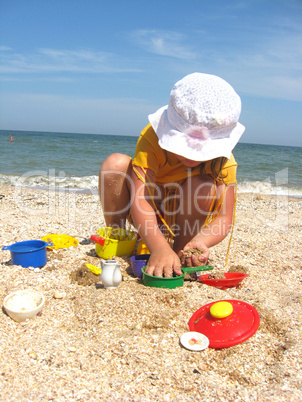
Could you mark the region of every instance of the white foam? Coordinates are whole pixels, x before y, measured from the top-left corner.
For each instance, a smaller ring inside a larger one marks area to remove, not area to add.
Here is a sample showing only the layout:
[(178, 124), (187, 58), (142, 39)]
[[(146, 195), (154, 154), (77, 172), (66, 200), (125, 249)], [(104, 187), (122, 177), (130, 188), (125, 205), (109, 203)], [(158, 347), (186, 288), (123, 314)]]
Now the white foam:
[(273, 183), (265, 181), (245, 181), (238, 184), (238, 193), (248, 193), (263, 194), (281, 196), (302, 197), (302, 188), (285, 186), (279, 185), (274, 185)]
[(65, 188), (78, 189), (89, 189), (96, 190), (98, 187), (98, 176), (86, 176), (82, 177), (74, 176), (69, 177), (65, 176), (64, 177), (56, 176), (48, 176), (36, 174), (30, 175), (24, 175), (20, 176), (16, 175), (8, 175), (0, 174), (0, 185), (14, 187), (25, 187), (42, 188), (46, 188), (50, 189), (57, 190)]
[[(0, 173), (0, 185), (11, 187), (25, 187), (47, 189), (54, 191), (58, 191), (61, 189), (73, 189), (96, 194), (98, 190), (98, 176), (85, 176), (81, 177), (77, 176), (54, 176), (38, 174), (24, 175), (6, 175)], [(276, 185), (269, 181), (244, 181), (242, 182), (238, 182), (238, 193), (248, 193), (263, 194), (296, 197), (302, 197), (302, 188), (282, 185)]]

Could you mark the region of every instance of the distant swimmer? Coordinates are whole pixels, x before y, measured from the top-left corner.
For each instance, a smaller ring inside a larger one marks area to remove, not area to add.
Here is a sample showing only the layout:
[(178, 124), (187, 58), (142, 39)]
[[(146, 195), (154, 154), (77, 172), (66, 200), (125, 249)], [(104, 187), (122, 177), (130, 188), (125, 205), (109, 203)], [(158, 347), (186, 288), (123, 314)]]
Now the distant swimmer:
[(10, 142), (13, 142), (14, 141), (12, 135), (10, 135)]

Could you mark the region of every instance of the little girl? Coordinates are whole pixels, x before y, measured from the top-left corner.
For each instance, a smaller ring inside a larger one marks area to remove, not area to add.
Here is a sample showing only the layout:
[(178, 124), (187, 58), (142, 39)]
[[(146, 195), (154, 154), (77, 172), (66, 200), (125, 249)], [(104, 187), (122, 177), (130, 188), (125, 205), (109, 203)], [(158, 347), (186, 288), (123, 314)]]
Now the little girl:
[(133, 160), (127, 155), (116, 153), (106, 158), (100, 170), (99, 181), (100, 196), (105, 219), (107, 226), (125, 227), (127, 219), (134, 224), (151, 254), (145, 271), (152, 275), (169, 277), (182, 274), (180, 266), (198, 266), (206, 264), (210, 253), (209, 248), (224, 240), (232, 226), (236, 197), (236, 175), (237, 163), (231, 153), (246, 128), (238, 122), (241, 110), (241, 101), (239, 96), (227, 82), (215, 75), (192, 73), (176, 83), (171, 91), (169, 104), (148, 116), (150, 124), (143, 130), (138, 140), (135, 155)]

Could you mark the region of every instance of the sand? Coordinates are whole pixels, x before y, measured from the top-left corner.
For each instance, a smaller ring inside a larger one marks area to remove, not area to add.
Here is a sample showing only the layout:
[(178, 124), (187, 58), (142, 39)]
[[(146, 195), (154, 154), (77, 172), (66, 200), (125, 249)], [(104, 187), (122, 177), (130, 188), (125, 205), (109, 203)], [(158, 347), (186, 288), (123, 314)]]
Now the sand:
[[(0, 211), (0, 247), (20, 241), (40, 238), (51, 233), (63, 233), (76, 237), (80, 242), (79, 246), (47, 252), (47, 264), (41, 269), (27, 269), (12, 265), (9, 251), (1, 251), (0, 300), (15, 290), (28, 288), (41, 291), (46, 299), (42, 315), (22, 323), (16, 323), (2, 311), (0, 346), (0, 399), (4, 401), (191, 401), (301, 401), (302, 395), (301, 349), (302, 342), (301, 275), (302, 255), (301, 200), (253, 194), (239, 194), (234, 234), (227, 270), (235, 270), (249, 274), (238, 288), (221, 290), (187, 278), (183, 286), (175, 289), (160, 289), (145, 287), (139, 279), (133, 277), (128, 258), (117, 258), (122, 264), (123, 281), (117, 289), (105, 290), (98, 277), (86, 268), (85, 263), (100, 264), (94, 245), (88, 238), (105, 224), (97, 195), (88, 194), (60, 193), (37, 190), (0, 187)], [(193, 352), (181, 347), (179, 337), (188, 330), (188, 321), (194, 312), (207, 303), (227, 299), (243, 301), (255, 307), (260, 316), (260, 326), (256, 333), (243, 343), (224, 349), (208, 349)], [(223, 272), (228, 238), (211, 250), (210, 262), (215, 268), (215, 272)]]

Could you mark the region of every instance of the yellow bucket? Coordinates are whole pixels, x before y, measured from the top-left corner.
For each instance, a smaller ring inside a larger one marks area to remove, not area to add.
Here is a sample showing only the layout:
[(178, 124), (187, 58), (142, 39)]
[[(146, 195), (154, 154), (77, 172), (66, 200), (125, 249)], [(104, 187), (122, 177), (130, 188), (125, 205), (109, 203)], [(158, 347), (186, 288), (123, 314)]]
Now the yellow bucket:
[[(114, 256), (123, 256), (130, 257), (134, 250), (136, 244), (137, 236), (135, 232), (119, 228), (105, 227), (97, 230), (97, 235), (103, 240), (101, 245), (96, 242), (95, 247), (96, 254), (100, 257), (106, 259), (110, 259)], [(96, 238), (93, 235), (92, 238)]]
[(147, 247), (145, 243), (141, 240), (140, 241), (137, 247), (137, 251), (136, 253), (137, 255), (150, 254), (150, 252)]

